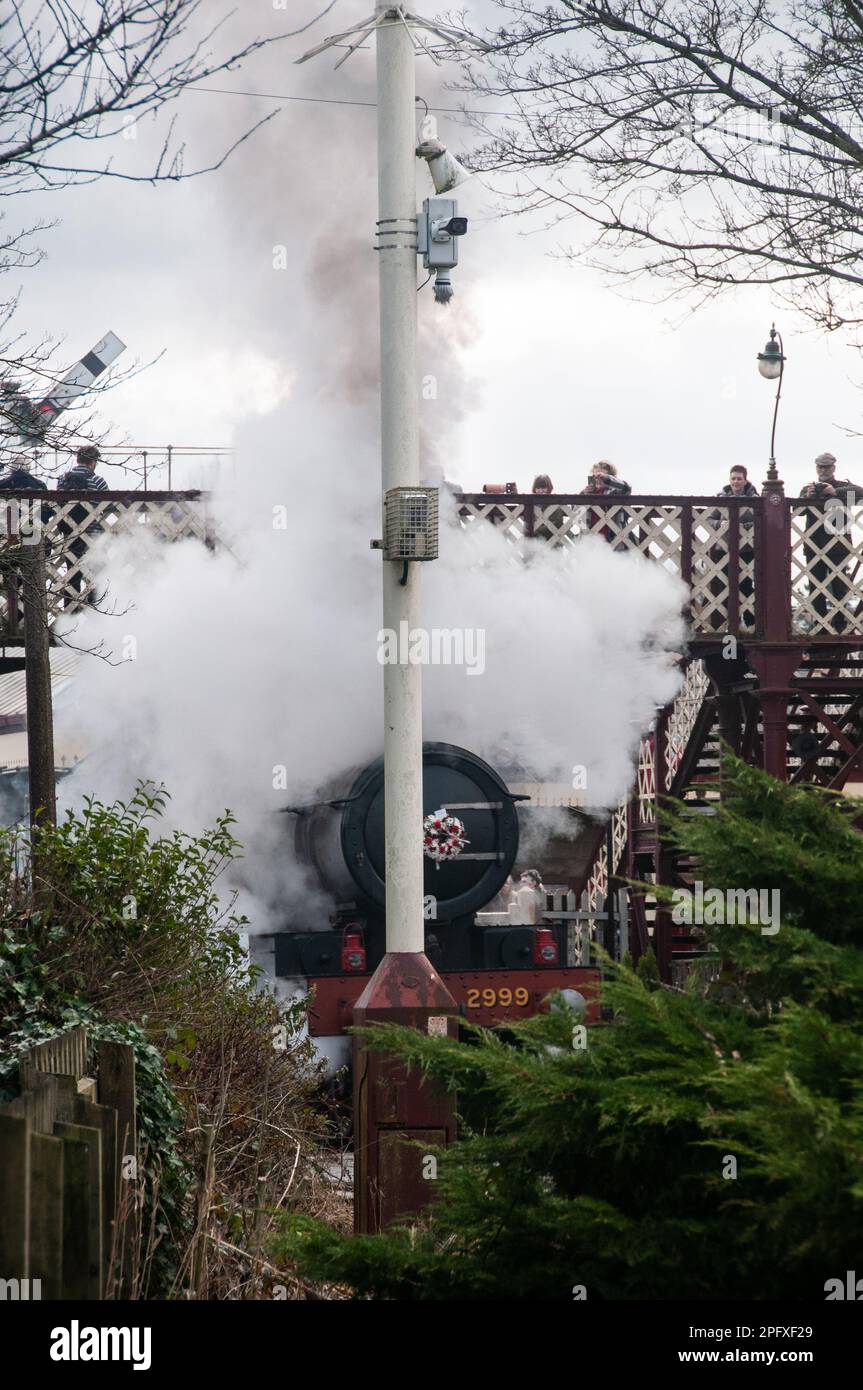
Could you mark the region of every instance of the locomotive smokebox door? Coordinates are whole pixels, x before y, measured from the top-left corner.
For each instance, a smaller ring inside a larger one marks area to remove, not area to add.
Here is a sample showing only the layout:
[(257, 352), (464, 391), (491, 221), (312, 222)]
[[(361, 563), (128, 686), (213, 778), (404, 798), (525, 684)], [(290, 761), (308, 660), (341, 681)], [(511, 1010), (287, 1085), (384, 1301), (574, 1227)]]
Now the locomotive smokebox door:
[[(497, 772), (476, 754), (451, 744), (430, 742), (423, 745), (423, 816), (444, 809), (463, 825), (465, 842), (455, 856), (438, 864), (426, 856), (424, 867), (424, 894), (433, 901), (426, 919), (436, 927), (477, 912), (499, 892), (511, 870), (518, 850), (519, 828), (514, 798)], [(384, 772), (381, 758), (358, 772), (353, 772), (329, 789), (327, 798), (297, 817), (297, 853), (315, 867), (324, 885), (340, 903), (354, 901), (382, 916), (385, 905)], [(423, 839), (423, 826), (416, 826), (417, 844)]]

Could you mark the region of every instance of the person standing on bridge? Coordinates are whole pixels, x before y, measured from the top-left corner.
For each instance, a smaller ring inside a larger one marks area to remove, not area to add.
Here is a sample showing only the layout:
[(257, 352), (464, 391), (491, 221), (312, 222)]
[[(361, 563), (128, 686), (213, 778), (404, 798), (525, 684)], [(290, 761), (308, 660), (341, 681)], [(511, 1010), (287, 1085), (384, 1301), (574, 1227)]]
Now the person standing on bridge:
[[(738, 591), (741, 597), (750, 601), (755, 590), (752, 576), (755, 553), (754, 546), (754, 518), (752, 510), (740, 508), (738, 513), (739, 539), (738, 557), (739, 561)], [(736, 465), (730, 469), (729, 482), (720, 491), (719, 496), (732, 497), (759, 496), (755, 485), (749, 481), (746, 466)], [(754, 613), (751, 603), (741, 604), (743, 625), (750, 626), (754, 625)], [(727, 552), (724, 545), (711, 548), (711, 558), (718, 562), (727, 564)], [(710, 586), (711, 593), (722, 594), (722, 580), (713, 580)], [(719, 523), (725, 518), (719, 510), (710, 514), (710, 522)], [(721, 619), (721, 614), (714, 614), (714, 618)], [(727, 519), (730, 527), (731, 521), (730, 514)], [(732, 577), (726, 576), (730, 583)]]
[(631, 486), (623, 480), (618, 478), (616, 467), (607, 460), (601, 460), (593, 466), (588, 483), (584, 490), (582, 495), (626, 495), (632, 492)]
[(94, 471), (101, 456), (98, 448), (94, 445), (87, 445), (78, 449), (74, 466), (58, 478), (57, 491), (108, 491), (108, 482)]
[(8, 491), (35, 490), (46, 491), (47, 484), (29, 471), (29, 459), (24, 455), (19, 455), (12, 459), (8, 469), (0, 478), (0, 489)]
[[(560, 545), (571, 532), (571, 513), (560, 507), (541, 507), (535, 513), (533, 536), (547, 544)], [(535, 476), (531, 490), (532, 494), (539, 498), (550, 497), (554, 492), (554, 485), (549, 475), (543, 473)]]
[(748, 480), (747, 469), (742, 465), (736, 465), (731, 468), (729, 476), (730, 481), (721, 490), (719, 495), (734, 496), (758, 496), (757, 487)]
[[(80, 565), (94, 537), (102, 532), (102, 526), (93, 518), (91, 509), (83, 503), (76, 503), (66, 511), (57, 528), (63, 539), (63, 550), (66, 560), (65, 586), (67, 603), (74, 600), (71, 590), (75, 596), (80, 596), (90, 584)], [(108, 482), (94, 471), (101, 455), (96, 445), (85, 445), (78, 449), (75, 466), (59, 476), (57, 482), (57, 491), (90, 492), (103, 492), (108, 490)], [(90, 589), (86, 601), (93, 605), (96, 601), (94, 591)]]
[[(818, 586), (812, 598), (812, 607), (822, 620), (821, 630), (841, 632), (849, 626), (844, 612), (832, 611), (828, 620), (828, 594), (833, 601), (831, 607), (841, 609), (857, 572), (849, 576), (848, 567), (852, 553), (849, 522), (843, 508), (837, 508), (832, 512), (826, 507), (805, 511), (806, 527), (804, 549), (808, 568), (810, 593)], [(849, 503), (863, 499), (863, 488), (847, 480), (840, 480), (835, 477), (836, 459), (832, 453), (824, 452), (815, 459), (816, 481), (805, 486), (800, 493), (801, 497), (825, 502), (832, 497)]]
[[(607, 460), (601, 460), (593, 466), (587, 485), (582, 491), (581, 495), (594, 496), (623, 496), (631, 493), (631, 485), (618, 477), (616, 467)], [(618, 550), (630, 549), (633, 541), (638, 544), (638, 538), (634, 532), (632, 540), (624, 535), (629, 517), (625, 510), (621, 509), (612, 515), (605, 513), (608, 520), (613, 522), (619, 529), (618, 535), (613, 534), (611, 526), (607, 525), (602, 527), (598, 534), (610, 543), (618, 542), (613, 547)], [(586, 516), (587, 530), (593, 530), (598, 515), (592, 510), (588, 510)]]

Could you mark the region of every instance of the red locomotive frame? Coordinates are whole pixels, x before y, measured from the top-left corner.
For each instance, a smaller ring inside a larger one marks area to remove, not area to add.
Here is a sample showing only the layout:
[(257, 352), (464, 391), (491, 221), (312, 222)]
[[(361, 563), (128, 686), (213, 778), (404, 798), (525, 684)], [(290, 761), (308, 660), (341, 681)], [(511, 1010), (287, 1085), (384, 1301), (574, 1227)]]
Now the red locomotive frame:
[[(441, 972), (441, 977), (465, 1018), (486, 1027), (532, 1016), (547, 1009), (548, 996), (557, 991), (574, 988), (588, 1001), (583, 1023), (594, 1024), (600, 1019), (600, 970), (581, 966), (529, 970), (482, 970), (458, 972)], [(309, 1012), (309, 1033), (314, 1037), (344, 1035), (352, 1023), (354, 1007), (370, 978), (368, 974), (364, 975), (310, 978), (308, 982), (314, 993)]]

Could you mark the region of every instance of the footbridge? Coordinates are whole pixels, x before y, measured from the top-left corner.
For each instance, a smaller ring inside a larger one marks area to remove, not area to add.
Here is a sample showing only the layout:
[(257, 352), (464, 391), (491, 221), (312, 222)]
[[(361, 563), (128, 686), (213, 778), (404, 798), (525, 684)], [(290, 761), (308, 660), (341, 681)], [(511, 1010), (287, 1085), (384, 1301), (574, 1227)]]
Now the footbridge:
[(827, 501), (787, 497), (780, 482), (766, 484), (761, 497), (631, 495), (621, 496), (462, 494), (458, 499), (461, 525), (493, 524), (518, 550), (538, 544), (570, 548), (593, 536), (619, 553), (630, 553), (679, 577), (688, 587), (686, 651), (681, 654), (682, 685), (674, 702), (659, 711), (641, 740), (636, 781), (611, 816), (611, 825), (597, 828), (595, 852), (582, 882), (574, 885), (597, 912), (620, 879), (643, 881), (646, 895), (632, 895), (631, 944), (636, 957), (652, 943), (662, 977), (668, 982), (683, 974), (699, 944), (686, 927), (675, 926), (650, 892), (650, 884), (691, 887), (690, 865), (676, 859), (658, 836), (658, 808), (664, 797), (680, 797), (708, 811), (718, 795), (721, 743), (779, 779), (863, 793), (863, 507), (849, 498)]
[[(568, 547), (599, 542), (677, 575), (688, 588), (686, 646), (680, 657), (682, 684), (675, 701), (659, 711), (641, 740), (636, 780), (605, 826), (597, 826), (596, 845), (580, 882), (572, 885), (597, 913), (621, 879), (685, 886), (687, 865), (676, 862), (657, 834), (658, 808), (664, 797), (682, 797), (708, 810), (718, 794), (721, 743), (780, 779), (863, 793), (863, 506), (844, 498), (838, 503), (786, 497), (781, 483), (766, 483), (761, 497), (635, 495), (624, 497), (456, 493), (461, 526), (494, 525), (520, 555), (537, 545)], [(105, 537), (147, 533), (169, 543), (191, 537), (212, 547), (217, 542), (206, 494), (198, 491), (2, 494), (6, 541), (0, 583), (0, 672), (23, 669), (21, 589), (12, 551), (41, 528), (46, 540), (49, 624), (92, 601), (98, 585), (87, 558), (91, 546)], [(635, 956), (653, 944), (663, 979), (672, 980), (698, 946), (648, 894), (632, 900), (631, 942)]]

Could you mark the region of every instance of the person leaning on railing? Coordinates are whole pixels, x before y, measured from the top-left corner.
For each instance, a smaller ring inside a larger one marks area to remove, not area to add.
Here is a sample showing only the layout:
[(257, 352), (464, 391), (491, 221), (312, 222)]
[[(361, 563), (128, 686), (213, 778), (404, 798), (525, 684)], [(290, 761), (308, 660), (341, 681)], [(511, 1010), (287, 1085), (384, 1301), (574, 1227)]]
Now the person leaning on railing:
[[(742, 465), (736, 465), (731, 468), (729, 476), (729, 483), (723, 486), (718, 495), (723, 496), (758, 496), (758, 489), (748, 479), (747, 469)], [(752, 514), (747, 512), (748, 521), (752, 521)]]
[[(751, 566), (754, 560), (754, 516), (752, 510), (741, 508), (738, 515), (739, 535), (739, 546), (738, 553), (740, 568)], [(729, 483), (723, 486), (718, 495), (724, 497), (758, 496), (758, 489), (748, 479), (747, 469), (742, 465), (735, 465), (730, 470)], [(754, 593), (754, 584), (752, 578), (747, 575), (739, 578), (739, 596), (749, 599)], [(721, 563), (727, 555), (726, 543), (724, 539), (721, 544), (711, 548), (710, 555), (715, 562)], [(717, 525), (726, 519), (730, 530), (731, 520), (718, 509), (710, 514), (709, 520)], [(721, 593), (722, 585), (718, 579), (710, 581), (710, 591), (715, 595)], [(750, 625), (754, 617), (747, 607), (742, 616), (745, 625)]]
[(607, 495), (611, 494), (624, 495), (630, 494), (632, 490), (629, 484), (617, 476), (617, 468), (607, 460), (601, 460), (593, 466), (587, 485), (581, 495)]
[[(94, 471), (100, 458), (100, 451), (94, 444), (78, 448), (75, 466), (58, 477), (57, 491), (92, 492), (103, 492), (108, 490), (108, 482)], [(66, 514), (68, 520), (60, 520), (57, 530), (65, 538), (63, 548), (80, 562), (89, 548), (89, 540), (102, 532), (103, 528), (96, 520), (91, 520), (91, 510), (82, 503), (73, 505)], [(65, 584), (79, 595), (83, 592), (89, 581), (85, 577), (79, 565), (75, 566), (69, 564)], [(92, 589), (87, 599), (90, 604), (96, 602)]]
[[(544, 507), (541, 512), (535, 514), (533, 534), (535, 538), (554, 545), (560, 545), (570, 528), (571, 513), (559, 506), (552, 509)], [(531, 490), (532, 494), (537, 497), (548, 497), (554, 494), (554, 485), (549, 475), (543, 473), (535, 476)]]
[[(622, 496), (630, 494), (632, 490), (630, 485), (618, 477), (616, 467), (607, 460), (601, 460), (593, 466), (587, 485), (579, 495), (596, 496)], [(625, 549), (630, 548), (623, 536), (615, 536), (610, 526), (603, 526), (599, 532), (609, 543), (619, 542), (614, 548)], [(609, 518), (623, 532), (629, 519), (626, 511), (622, 509)], [(592, 531), (598, 515), (589, 509), (586, 520), (588, 530)]]
[[(806, 532), (804, 547), (808, 571), (814, 581), (823, 586), (812, 598), (812, 607), (822, 619), (827, 620), (828, 592), (832, 597), (837, 607), (841, 607), (857, 574), (857, 567), (849, 576), (848, 567), (853, 551), (848, 538), (849, 532), (848, 521), (843, 511), (836, 513), (842, 521), (837, 523), (826, 507), (806, 511)], [(832, 497), (849, 503), (863, 499), (863, 486), (835, 477), (836, 459), (832, 453), (824, 452), (815, 459), (816, 481), (805, 485), (799, 495), (803, 498), (826, 501)], [(840, 612), (833, 615), (833, 631), (842, 632), (848, 625), (846, 617)], [(810, 582), (810, 591), (815, 587)]]

